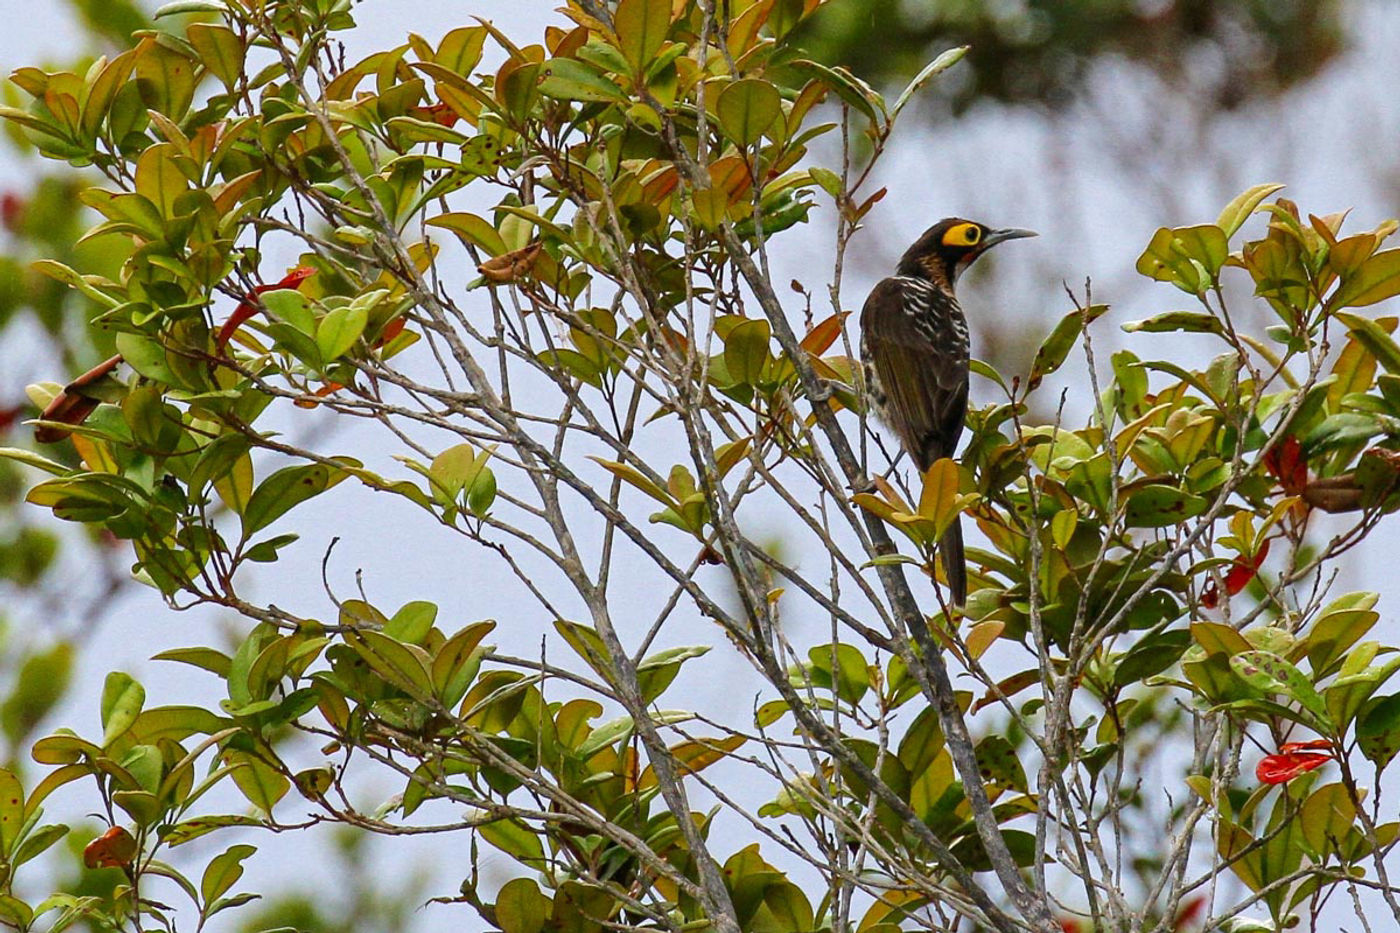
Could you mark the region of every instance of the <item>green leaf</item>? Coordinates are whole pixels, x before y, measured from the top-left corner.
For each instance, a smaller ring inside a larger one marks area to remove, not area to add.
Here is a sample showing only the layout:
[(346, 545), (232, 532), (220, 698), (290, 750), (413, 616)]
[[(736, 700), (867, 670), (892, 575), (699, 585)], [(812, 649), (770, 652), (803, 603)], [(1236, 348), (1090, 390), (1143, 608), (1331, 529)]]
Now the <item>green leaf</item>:
[(1380, 597), (1375, 593), (1352, 593), (1342, 597), (1325, 607), (1307, 635), (1289, 656), (1295, 660), (1305, 652), (1314, 677), (1322, 677), (1344, 653), (1370, 630), (1379, 619), (1379, 613), (1372, 608)]
[(83, 275), (62, 263), (49, 259), (41, 259), (33, 262), (30, 268), (77, 290), (106, 308), (114, 308), (121, 304), (119, 300), (102, 291), (89, 281), (89, 277)]
[(177, 151), (171, 143), (160, 143), (146, 148), (138, 158), (135, 170), (135, 190), (157, 208), (163, 218), (170, 220), (175, 216), (175, 204), (177, 199), (188, 190), (188, 182), (177, 166), (175, 160)]
[[(1349, 328), (1350, 335), (1365, 347), (1388, 373), (1400, 374), (1400, 347), (1378, 322), (1362, 315), (1338, 311), (1333, 316)], [(1400, 254), (1400, 250), (1389, 252)]]
[(636, 74), (641, 74), (664, 42), (670, 27), (671, 0), (620, 0), (613, 15), (613, 23), (622, 53)]
[(206, 908), (226, 893), (241, 877), (244, 870), (241, 863), (257, 851), (255, 846), (243, 844), (233, 846), (213, 859), (206, 868), (201, 881), (201, 892)]
[(1108, 306), (1100, 304), (1081, 310), (1077, 308), (1064, 316), (1040, 346), (1034, 358), (1029, 376), (1028, 389), (1035, 389), (1046, 376), (1056, 371), (1065, 361), (1069, 352), (1087, 324), (1095, 320), (1108, 310)]
[(308, 306), (308, 299), (296, 288), (271, 289), (261, 294), (258, 299), (272, 316), (296, 329), (300, 333), (310, 336), (315, 333), (315, 319)]
[(135, 63), (135, 52), (127, 51), (106, 64), (91, 80), (87, 88), (87, 95), (83, 105), (81, 124), (84, 138), (95, 139), (115, 100), (118, 93), (126, 82)]
[[(1362, 656), (1359, 647), (1341, 670), (1340, 675), (1323, 690), (1332, 720), (1339, 729), (1345, 730), (1379, 687), (1400, 669), (1400, 657), (1396, 657), (1383, 664), (1370, 666), (1351, 674), (1351, 662)], [(1367, 660), (1360, 660), (1359, 664), (1366, 664)]]
[(743, 321), (732, 328), (725, 339), (724, 360), (730, 376), (738, 384), (752, 385), (761, 381), (769, 356), (769, 344), (771, 337), (771, 327), (766, 319), (756, 318)]
[(627, 96), (618, 86), (587, 63), (575, 59), (555, 58), (545, 63), (540, 72), (541, 78), (539, 88), (541, 93), (553, 99), (608, 103), (627, 100)]
[(1284, 184), (1266, 183), (1251, 187), (1231, 201), (1223, 210), (1215, 223), (1225, 234), (1227, 238), (1234, 235), (1263, 200), (1284, 187)]
[(1161, 484), (1149, 484), (1133, 490), (1127, 497), (1125, 521), (1129, 527), (1166, 527), (1177, 524), (1204, 513), (1210, 505), (1204, 497), (1192, 495), (1175, 487)]
[(544, 864), (544, 853), (540, 835), (521, 822), (514, 819), (500, 819), (477, 827), (477, 832), (490, 844), (528, 866), (535, 868), (542, 868)]
[(1251, 650), (1231, 656), (1231, 665), (1234, 671), (1250, 685), (1267, 692), (1283, 694), (1294, 700), (1325, 723), (1329, 719), (1326, 704), (1307, 677), (1285, 659), (1267, 651)]
[(701, 645), (667, 649), (645, 658), (637, 667), (637, 674), (639, 690), (644, 702), (649, 704), (662, 694), (678, 674), (683, 663), (690, 659), (702, 656), (710, 651), (710, 646)]
[(154, 746), (162, 739), (179, 742), (194, 734), (212, 734), (226, 727), (230, 723), (209, 709), (198, 706), (162, 706), (143, 711), (130, 728), (132, 739), (141, 744)]
[(959, 62), (971, 48), (970, 46), (960, 46), (944, 51), (928, 64), (911, 80), (896, 100), (890, 110), (890, 120), (893, 121), (912, 97), (916, 93), (931, 79)]
[(229, 12), (226, 4), (220, 0), (174, 0), (161, 6), (154, 13), (152, 18), (159, 19), (167, 16), (197, 13), (210, 13), (225, 14)]
[(1384, 769), (1400, 752), (1400, 693), (1373, 700), (1358, 718), (1356, 728), (1356, 737), (1358, 745), (1364, 755), (1377, 766), (1378, 771)]
[(432, 681), (437, 694), (445, 706), (451, 707), (460, 702), (474, 679), (480, 667), (480, 656), (477, 650), (482, 639), (497, 626), (494, 621), (483, 621), (467, 626), (447, 640), (433, 658), (431, 666)]
[(266, 527), (298, 504), (323, 492), (330, 485), (331, 475), (329, 468), (322, 464), (309, 464), (284, 468), (274, 473), (257, 486), (250, 497), (242, 515), (243, 539), (247, 540), (256, 532)]
[(417, 699), (423, 700), (432, 695), (432, 677), (429, 669), (430, 661), (425, 652), (415, 645), (407, 645), (379, 632), (365, 630), (345, 633), (344, 639), (369, 665), (372, 669), (387, 681)]
[(6, 853), (10, 852), (24, 825), (26, 817), (23, 785), (15, 774), (6, 769), (0, 769), (0, 850)]
[(477, 215), (463, 212), (453, 212), (426, 219), (425, 225), (449, 230), (458, 236), (466, 244), (480, 249), (493, 256), (498, 256), (508, 251), (501, 235), (490, 222)]
[(270, 816), (273, 808), (290, 789), (291, 783), (289, 779), (256, 756), (239, 750), (227, 750), (223, 756), (224, 762), (231, 768), (230, 777), (248, 801)]
[(781, 99), (777, 88), (770, 82), (752, 78), (745, 78), (733, 82), (720, 92), (716, 105), (716, 110), (720, 125), (727, 136), (742, 148), (760, 141), (763, 135), (781, 115)]
[(162, 831), (161, 838), (164, 843), (172, 847), (186, 843), (216, 830), (227, 827), (251, 827), (264, 825), (258, 819), (244, 815), (210, 815), (183, 821)]
[(392, 639), (409, 644), (421, 645), (427, 637), (436, 619), (439, 610), (436, 604), (426, 601), (410, 601), (400, 608), (384, 627), (384, 634)]
[(342, 356), (352, 348), (362, 335), (368, 322), (368, 309), (351, 304), (337, 308), (327, 313), (316, 329), (316, 342), (323, 361), (328, 364)]
[(1216, 277), (1228, 254), (1228, 243), (1224, 230), (1212, 224), (1171, 229), (1159, 228), (1136, 264), (1137, 271), (1153, 279), (1170, 282), (1189, 293), (1196, 294), (1215, 284)]
[(145, 688), (126, 673), (115, 671), (108, 674), (105, 680), (101, 701), (101, 719), (104, 729), (102, 744), (105, 748), (122, 735), (133, 725), (141, 713), (145, 698)]
[(515, 878), (503, 885), (498, 894), (494, 907), (496, 923), (503, 933), (541, 933), (552, 916), (553, 902), (541, 892), (536, 882), (529, 878)]
[(801, 59), (791, 62), (790, 66), (802, 76), (819, 81), (835, 92), (845, 103), (853, 107), (874, 125), (879, 126), (882, 122), (880, 114), (884, 113), (885, 109), (882, 97), (868, 85), (840, 66), (832, 67), (810, 60)]
[(0, 459), (6, 459), (25, 464), (55, 475), (65, 475), (70, 472), (70, 468), (63, 464), (45, 457), (27, 449), (8, 447), (0, 447)]
[(1121, 328), (1126, 332), (1146, 332), (1151, 333), (1174, 332), (1224, 334), (1224, 325), (1215, 315), (1205, 312), (1181, 311), (1170, 311), (1156, 315), (1144, 320), (1125, 323)]
[(1302, 805), (1299, 815), (1303, 836), (1313, 852), (1319, 856), (1335, 850), (1338, 842), (1346, 838), (1356, 819), (1355, 807), (1344, 785), (1339, 782), (1325, 785), (1313, 792)]
[(1138, 683), (1167, 670), (1180, 659), (1192, 642), (1191, 631), (1184, 629), (1164, 631), (1145, 638), (1136, 644), (1120, 659), (1114, 672), (1113, 684), (1120, 689)]
[(49, 824), (38, 828), (27, 834), (15, 851), (12, 857), (12, 866), (17, 867), (45, 852), (68, 833), (69, 827), (62, 824)]
[(228, 90), (234, 90), (243, 71), (246, 49), (241, 41), (233, 31), (222, 25), (202, 23), (193, 23), (186, 28), (186, 38), (199, 54), (204, 66), (223, 83)]
[(1377, 253), (1369, 257), (1353, 272), (1345, 277), (1342, 283), (1327, 301), (1327, 308), (1356, 307), (1370, 305), (1400, 294), (1400, 248)]
[(128, 332), (121, 332), (116, 335), (114, 342), (116, 348), (126, 362), (143, 377), (166, 385), (177, 386), (181, 383), (170, 366), (165, 348), (157, 341), (140, 334)]
[(1011, 742), (1004, 736), (993, 734), (983, 738), (976, 744), (976, 755), (979, 773), (983, 776), (984, 782), (994, 787), (1010, 788), (1025, 791), (1027, 787), (1027, 779), (1022, 765)]

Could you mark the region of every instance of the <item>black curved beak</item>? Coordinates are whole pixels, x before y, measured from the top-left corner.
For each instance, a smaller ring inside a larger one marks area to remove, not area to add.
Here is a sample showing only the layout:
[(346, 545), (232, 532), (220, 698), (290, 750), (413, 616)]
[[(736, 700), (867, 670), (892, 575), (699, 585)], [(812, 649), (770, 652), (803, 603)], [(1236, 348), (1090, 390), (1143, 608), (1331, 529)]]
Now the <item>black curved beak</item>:
[(981, 246), (985, 249), (1007, 240), (1037, 236), (1037, 232), (1026, 229), (1010, 228), (989, 231), (982, 239)]

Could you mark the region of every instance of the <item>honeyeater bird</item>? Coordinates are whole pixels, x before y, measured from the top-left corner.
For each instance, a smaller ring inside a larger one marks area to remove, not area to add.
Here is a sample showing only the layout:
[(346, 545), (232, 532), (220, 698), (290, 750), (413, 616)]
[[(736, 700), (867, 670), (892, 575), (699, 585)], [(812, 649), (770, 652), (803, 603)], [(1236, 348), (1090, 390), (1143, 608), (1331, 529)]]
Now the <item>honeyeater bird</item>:
[[(969, 343), (967, 323), (953, 290), (959, 275), (981, 254), (1005, 240), (1036, 235), (1031, 230), (997, 229), (959, 218), (948, 218), (929, 228), (901, 257), (895, 274), (876, 284), (862, 309), (860, 350), (869, 408), (895, 433), (921, 474), (940, 458), (953, 456), (964, 422), (968, 399)], [(962, 606), (966, 598), (966, 571), (960, 520), (955, 520), (938, 544), (953, 603)]]

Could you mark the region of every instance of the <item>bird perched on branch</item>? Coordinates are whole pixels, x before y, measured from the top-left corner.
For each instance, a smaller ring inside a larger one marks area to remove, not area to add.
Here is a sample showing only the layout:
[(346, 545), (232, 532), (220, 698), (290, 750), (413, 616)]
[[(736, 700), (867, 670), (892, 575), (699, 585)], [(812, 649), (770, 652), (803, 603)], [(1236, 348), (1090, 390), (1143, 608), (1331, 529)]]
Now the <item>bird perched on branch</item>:
[[(954, 286), (960, 274), (985, 251), (1006, 240), (1036, 235), (1031, 230), (997, 229), (962, 219), (949, 217), (928, 229), (903, 255), (894, 275), (879, 282), (866, 300), (861, 315), (861, 355), (869, 408), (896, 434), (921, 474), (939, 459), (953, 455), (964, 424), (968, 395), (969, 367), (969, 340), (966, 319), (955, 297)], [(960, 520), (955, 520), (938, 544), (953, 603), (963, 605), (966, 598), (966, 573)]]

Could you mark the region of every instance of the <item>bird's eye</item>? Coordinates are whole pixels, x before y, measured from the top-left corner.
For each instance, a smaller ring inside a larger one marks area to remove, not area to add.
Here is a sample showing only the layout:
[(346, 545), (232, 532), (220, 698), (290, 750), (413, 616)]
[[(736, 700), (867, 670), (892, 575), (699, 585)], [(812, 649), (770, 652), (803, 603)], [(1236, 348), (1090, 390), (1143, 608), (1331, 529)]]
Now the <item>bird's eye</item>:
[(963, 222), (952, 226), (943, 234), (942, 243), (945, 247), (960, 248), (976, 245), (980, 242), (982, 235), (982, 228), (977, 224), (969, 222)]

